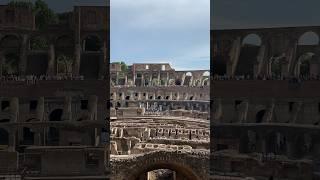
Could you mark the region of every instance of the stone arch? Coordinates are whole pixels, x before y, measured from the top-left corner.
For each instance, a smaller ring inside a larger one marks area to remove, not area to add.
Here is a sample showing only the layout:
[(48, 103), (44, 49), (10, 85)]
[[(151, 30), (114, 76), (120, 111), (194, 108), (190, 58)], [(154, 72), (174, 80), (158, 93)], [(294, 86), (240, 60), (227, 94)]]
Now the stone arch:
[(202, 75), (204, 77), (209, 77), (210, 76), (210, 72), (209, 71), (205, 71)]
[(49, 46), (49, 42), (47, 38), (47, 37), (39, 35), (34, 35), (36, 36), (32, 36), (29, 40), (29, 49), (32, 50), (47, 50)]
[(11, 34), (9, 35), (5, 35), (0, 41), (0, 48), (3, 49), (19, 49), (21, 46), (21, 39), (20, 37), (16, 35)]
[(62, 121), (63, 109), (55, 109), (52, 111), (51, 112), (49, 116), (49, 121)]
[[(150, 163), (142, 163), (138, 165), (141, 167), (135, 168), (135, 170), (130, 172), (132, 173), (128, 176), (130, 178), (127, 180), (139, 180), (140, 176), (148, 172), (159, 169), (169, 169), (176, 172), (176, 173), (181, 175), (185, 180), (198, 180), (202, 179), (192, 170), (192, 168), (185, 164), (181, 163), (177, 161), (171, 161), (167, 160), (163, 159), (165, 160), (151, 161), (148, 162)], [(158, 156), (154, 156), (153, 158), (156, 157)]]
[(193, 77), (193, 76), (192, 72), (189, 72), (185, 73), (185, 75), (184, 84), (182, 85), (189, 86), (191, 84)]
[(20, 61), (20, 55), (15, 52), (14, 52), (9, 51), (4, 54), (4, 62), (2, 62), (2, 74), (4, 75), (8, 75), (12, 74), (14, 75), (18, 75), (20, 71), (19, 65)]
[(202, 86), (207, 86), (211, 83), (210, 82), (209, 78), (205, 78), (202, 83)]
[(254, 66), (257, 60), (258, 54), (262, 43), (262, 39), (259, 35), (255, 34), (249, 34), (243, 38), (240, 53), (239, 59), (237, 63), (235, 74), (238, 75), (248, 75), (252, 77), (253, 77), (254, 73)]
[(311, 74), (310, 67), (311, 69), (311, 62), (315, 55), (313, 52), (308, 52), (304, 53), (299, 56), (297, 64), (296, 63), (295, 74), (298, 76), (310, 76)]
[(242, 41), (242, 45), (248, 44), (256, 46), (261, 46), (262, 42), (262, 37), (261, 39), (260, 35), (253, 33), (249, 34), (247, 34), (243, 39)]
[(193, 76), (192, 72), (187, 72), (185, 75), (191, 77), (189, 76)]
[(8, 147), (9, 143), (9, 135), (8, 131), (2, 128), (0, 128), (0, 146), (6, 146), (7, 145)]
[(285, 134), (284, 136), (281, 132), (275, 131), (271, 131), (273, 132), (269, 132), (266, 136), (266, 151), (267, 153), (280, 154), (285, 154), (286, 152), (286, 139)]
[(95, 35), (89, 35), (87, 36), (83, 39), (82, 44), (83, 51), (88, 52), (92, 52), (101, 51), (103, 46), (103, 42), (99, 36)]
[(174, 79), (170, 79), (168, 83), (168, 85), (172, 86), (175, 85), (175, 80)]
[(195, 86), (200, 86), (201, 85), (201, 81), (199, 79), (195, 81)]
[[(58, 36), (55, 40), (55, 49), (59, 51), (64, 51), (62, 50), (68, 51), (66, 50), (74, 49), (74, 40), (71, 36), (67, 35), (60, 35), (62, 36)], [(72, 53), (74, 52), (73, 50)]]
[(281, 58), (275, 57), (273, 58), (272, 58), (270, 62), (271, 74), (272, 77), (276, 77), (281, 76), (282, 72)]
[[(58, 145), (60, 140), (60, 130), (56, 127), (49, 127), (48, 133), (48, 137), (47, 141), (48, 145)], [(63, 110), (61, 109), (56, 109), (52, 111), (49, 116), (49, 121), (53, 122), (58, 121), (62, 121)]]
[(298, 45), (318, 45), (319, 43), (319, 35), (316, 33), (312, 31), (309, 31), (304, 33), (299, 37), (298, 41)]

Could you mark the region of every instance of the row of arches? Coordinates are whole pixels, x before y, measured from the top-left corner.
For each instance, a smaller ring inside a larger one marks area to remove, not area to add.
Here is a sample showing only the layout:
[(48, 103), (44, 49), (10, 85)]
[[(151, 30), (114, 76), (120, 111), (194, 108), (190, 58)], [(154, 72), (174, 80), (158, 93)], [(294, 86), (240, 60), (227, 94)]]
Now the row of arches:
[[(277, 44), (269, 44), (277, 40), (272, 40), (272, 42), (265, 42), (266, 40), (260, 35), (255, 33), (251, 33), (240, 39), (241, 43), (239, 51), (239, 56), (235, 66), (234, 74), (232, 75), (239, 76), (244, 75), (252, 77), (256, 76), (261, 73), (273, 78), (279, 78), (282, 76), (287, 76), (287, 69), (286, 64), (290, 55), (287, 48), (284, 52), (281, 52), (281, 46), (287, 46), (281, 42), (274, 42)], [(302, 77), (314, 77), (320, 74), (316, 69), (318, 69), (320, 65), (317, 54), (316, 47), (319, 46), (319, 35), (314, 32), (310, 31), (302, 34), (297, 40), (297, 46), (294, 57), (294, 62), (291, 62), (292, 69), (289, 69), (290, 73), (295, 76)], [(214, 74), (221, 75), (227, 74), (227, 65), (228, 54), (216, 54), (214, 63), (213, 67), (214, 69)], [(261, 62), (265, 55), (269, 58), (263, 65), (265, 69), (262, 73), (259, 69)], [(275, 50), (275, 54), (271, 54), (270, 48), (266, 52), (266, 47), (269, 47), (269, 45), (275, 45), (271, 49)], [(278, 49), (274, 48), (279, 47)]]
[[(84, 37), (81, 41), (81, 46), (83, 51), (87, 52), (87, 51), (91, 52), (92, 51), (102, 51), (103, 43), (104, 43), (102, 38), (96, 35), (89, 35)], [(27, 48), (30, 50), (48, 50), (50, 43), (50, 41), (48, 37), (40, 35), (36, 35), (29, 38)], [(22, 46), (23, 38), (16, 35), (6, 35), (0, 39), (0, 48), (3, 49), (18, 49), (22, 48)], [(53, 43), (56, 49), (61, 49), (61, 50), (74, 48), (75, 41), (73, 37), (68, 35), (57, 36), (54, 40), (53, 38)]]

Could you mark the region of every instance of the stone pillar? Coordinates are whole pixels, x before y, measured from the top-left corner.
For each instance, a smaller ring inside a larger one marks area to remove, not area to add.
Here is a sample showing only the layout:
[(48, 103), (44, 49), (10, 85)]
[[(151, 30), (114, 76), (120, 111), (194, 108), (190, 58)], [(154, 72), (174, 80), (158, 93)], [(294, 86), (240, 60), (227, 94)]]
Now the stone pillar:
[(10, 112), (12, 117), (11, 122), (15, 123), (18, 122), (19, 116), (19, 99), (16, 97), (14, 97), (10, 99)]
[(295, 149), (297, 148), (296, 145), (295, 136), (293, 135), (287, 135), (286, 138), (286, 155), (290, 158), (294, 158), (295, 156)]
[(119, 85), (119, 72), (116, 72), (116, 80), (115, 84), (118, 85)]
[(136, 78), (137, 74), (135, 72), (133, 75), (133, 85), (136, 85)]
[(121, 101), (125, 100), (125, 96), (126, 96), (125, 92), (122, 92), (121, 100), (123, 100)]
[(230, 59), (229, 63), (227, 63), (227, 75), (231, 76), (235, 74), (236, 69), (238, 62), (241, 50), (241, 37), (237, 37), (233, 42), (233, 43), (232, 47), (229, 53)]
[(41, 123), (44, 119), (44, 97), (40, 97), (41, 98), (38, 98), (37, 113), (37, 120), (38, 118)]
[(72, 97), (69, 95), (65, 97), (64, 101), (63, 120), (66, 121), (72, 121)]
[(265, 44), (262, 44), (262, 45), (259, 50), (257, 58), (257, 61), (254, 66), (254, 77), (257, 77), (259, 75), (264, 75), (262, 74), (266, 72), (263, 72), (264, 64), (265, 64), (265, 60), (266, 52), (267, 48)]
[(52, 76), (53, 75), (55, 74), (55, 49), (54, 44), (50, 44), (49, 47), (49, 54), (48, 52), (49, 56), (48, 65), (47, 74)]
[(91, 95), (89, 96), (88, 105), (88, 109), (90, 114), (89, 118), (90, 116), (90, 120), (97, 120), (97, 113), (98, 97), (95, 95)]
[(82, 44), (79, 43), (75, 44), (75, 48), (74, 53), (75, 58), (73, 64), (73, 74), (74, 76), (78, 76), (80, 75), (80, 71), (81, 55), (81, 45)]
[(95, 128), (95, 146), (99, 146), (101, 141), (101, 129), (99, 128)]
[(172, 100), (173, 98), (173, 92), (170, 92), (169, 100)]
[(129, 76), (125, 75), (125, 85), (128, 85), (128, 77)]
[(28, 37), (27, 35), (23, 35), (21, 47), (20, 56), (20, 61), (19, 66), (21, 75), (26, 75), (27, 65), (27, 45)]
[(106, 74), (107, 69), (108, 71), (110, 70), (108, 69), (107, 68), (108, 61), (109, 62), (107, 58), (108, 58), (108, 50), (106, 42), (104, 42), (103, 45), (103, 56), (99, 64), (100, 65), (99, 68), (99, 77), (105, 76)]
[(41, 137), (41, 133), (37, 131), (34, 133), (34, 144), (37, 146), (41, 146), (42, 144)]
[(141, 77), (142, 85), (140, 86), (144, 87), (145, 85), (144, 75), (143, 72)]
[(151, 74), (149, 78), (149, 82), (148, 86), (152, 86), (152, 79), (153, 75)]
[(3, 65), (1, 64), (3, 64), (5, 59), (2, 51), (0, 51), (0, 79), (2, 77), (3, 73)]
[(141, 92), (138, 92), (138, 100), (141, 100)]
[(15, 151), (16, 141), (16, 129), (11, 129), (11, 131), (9, 133), (9, 145), (8, 150), (9, 152), (13, 152)]
[(165, 86), (168, 86), (169, 84), (169, 79), (170, 81), (169, 76), (169, 72), (167, 72), (166, 81)]
[(159, 70), (158, 76), (157, 80), (158, 78), (158, 85), (161, 85), (161, 72)]
[(176, 100), (180, 100), (180, 94), (181, 93), (177, 92)]

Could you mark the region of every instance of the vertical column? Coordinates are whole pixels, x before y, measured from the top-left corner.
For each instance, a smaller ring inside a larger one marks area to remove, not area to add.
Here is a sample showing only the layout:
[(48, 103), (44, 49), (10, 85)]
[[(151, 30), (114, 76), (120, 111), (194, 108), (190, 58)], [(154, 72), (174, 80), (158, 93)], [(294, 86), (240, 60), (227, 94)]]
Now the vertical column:
[(38, 100), (37, 111), (37, 120), (38, 118), (41, 123), (44, 119), (44, 97), (40, 97)]
[(74, 53), (75, 58), (73, 64), (73, 74), (74, 76), (78, 76), (80, 75), (80, 71), (81, 55), (81, 46), (80, 42), (79, 42), (75, 44), (75, 48)]
[(63, 119), (66, 121), (72, 121), (72, 97), (69, 95), (65, 97), (64, 104), (64, 110)]
[(125, 75), (125, 85), (128, 85), (128, 77), (129, 76)]
[(97, 111), (98, 97), (95, 95), (90, 95), (89, 97), (88, 104), (88, 108), (90, 115), (90, 120), (97, 120)]
[(234, 41), (231, 49), (229, 54), (230, 58), (230, 61), (228, 62), (227, 69), (227, 75), (231, 76), (235, 74), (235, 73), (239, 58), (241, 49), (241, 37), (237, 37)]
[(41, 132), (40, 134), (39, 130), (35, 130), (37, 131), (34, 133), (34, 144), (37, 146), (41, 146), (41, 141), (42, 143), (41, 138)]
[(5, 59), (4, 58), (3, 52), (1, 50), (0, 53), (0, 79), (2, 77), (3, 73), (3, 64)]
[(116, 80), (115, 85), (119, 85), (119, 72), (116, 72)]
[(49, 47), (49, 53), (48, 51), (49, 56), (48, 65), (47, 74), (52, 76), (53, 75), (55, 74), (55, 51), (54, 44), (50, 44)]
[(161, 71), (159, 71), (158, 76), (158, 85), (161, 85)]
[(141, 78), (142, 85), (140, 85), (144, 87), (145, 85), (144, 75), (143, 72)]
[[(104, 42), (103, 45), (103, 56), (99, 64), (100, 65), (99, 68), (99, 77), (104, 77), (106, 74), (107, 69), (106, 67), (108, 66), (106, 66), (108, 63), (108, 51), (106, 42)], [(109, 72), (109, 69), (108, 70)]]
[(16, 97), (14, 97), (10, 99), (10, 109), (11, 115), (12, 117), (11, 122), (15, 122), (14, 123), (18, 122), (19, 114), (19, 99)]
[(133, 73), (133, 85), (136, 85), (136, 78), (137, 74), (135, 73)]
[(152, 79), (153, 75), (151, 74), (149, 78), (149, 82), (148, 86), (152, 86)]
[(101, 137), (100, 139), (101, 135), (101, 129), (99, 128), (95, 128), (95, 146), (99, 146), (101, 141)]
[(169, 76), (169, 72), (167, 72), (166, 81), (165, 86), (168, 86), (169, 84), (169, 79), (170, 81)]
[(27, 35), (23, 35), (21, 48), (20, 55), (20, 62), (19, 66), (21, 67), (19, 67), (21, 72), (19, 72), (23, 75), (27, 74), (26, 73), (27, 65), (27, 41), (28, 37)]
[(16, 143), (16, 129), (14, 128), (12, 128), (9, 133), (9, 145), (8, 150), (9, 152), (13, 152), (15, 151)]

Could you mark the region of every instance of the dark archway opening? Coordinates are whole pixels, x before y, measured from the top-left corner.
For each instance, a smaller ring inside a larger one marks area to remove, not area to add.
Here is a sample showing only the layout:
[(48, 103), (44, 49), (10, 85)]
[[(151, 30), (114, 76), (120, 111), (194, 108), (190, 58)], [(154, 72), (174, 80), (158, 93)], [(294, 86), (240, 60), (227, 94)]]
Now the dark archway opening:
[(23, 130), (23, 144), (26, 145), (33, 145), (34, 143), (34, 132), (32, 132), (30, 128), (24, 127)]
[(263, 119), (264, 116), (266, 111), (264, 110), (259, 111), (256, 115), (256, 123), (262, 123)]
[[(58, 128), (56, 127), (49, 127), (48, 136), (48, 145), (59, 145), (60, 137), (60, 132)], [(53, 111), (52, 111), (49, 117), (49, 121), (55, 122), (56, 121), (62, 121), (62, 117), (63, 111), (62, 109), (57, 109)]]
[(182, 83), (180, 79), (178, 79), (175, 81), (175, 85), (176, 85), (180, 86)]
[(83, 42), (83, 47), (84, 51), (101, 51), (102, 47), (102, 43), (98, 37), (96, 36), (88, 36)]
[(3, 145), (9, 145), (9, 134), (5, 129), (1, 129), (0, 127), (0, 146)]
[(8, 53), (5, 55), (5, 59), (2, 65), (2, 71), (3, 75), (19, 75), (19, 64), (20, 58), (17, 53)]

